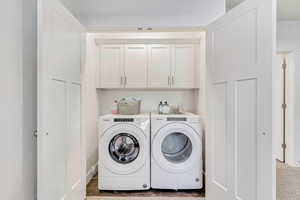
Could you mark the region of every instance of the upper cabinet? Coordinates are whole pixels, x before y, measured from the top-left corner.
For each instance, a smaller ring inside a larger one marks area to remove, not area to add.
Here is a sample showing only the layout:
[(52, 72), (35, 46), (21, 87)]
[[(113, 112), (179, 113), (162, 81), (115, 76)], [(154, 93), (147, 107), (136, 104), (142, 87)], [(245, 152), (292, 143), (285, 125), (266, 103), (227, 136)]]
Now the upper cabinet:
[(147, 52), (147, 46), (145, 45), (134, 44), (132, 45), (125, 45), (124, 70), (124, 86), (127, 88), (146, 88), (147, 86), (147, 67), (148, 63)]
[(102, 45), (100, 49), (100, 59), (99, 76), (98, 76), (100, 80), (99, 81), (101, 87), (104, 88), (119, 88), (123, 87), (124, 77), (124, 67), (123, 65), (124, 49), (123, 45)]
[(173, 51), (173, 55), (172, 76), (171, 80), (172, 84), (172, 87), (177, 88), (194, 88), (195, 86), (196, 66), (196, 64), (195, 45), (174, 45)]
[(171, 45), (149, 45), (148, 52), (149, 57), (148, 74), (148, 84), (149, 88), (170, 88), (171, 84), (171, 76), (172, 62), (171, 49)]
[(111, 45), (103, 44), (99, 45), (100, 52), (99, 79), (99, 88), (155, 88), (159, 89), (168, 88), (188, 88), (198, 88), (197, 79), (198, 74), (197, 66), (198, 68), (197, 61), (196, 44), (142, 44), (137, 44)]

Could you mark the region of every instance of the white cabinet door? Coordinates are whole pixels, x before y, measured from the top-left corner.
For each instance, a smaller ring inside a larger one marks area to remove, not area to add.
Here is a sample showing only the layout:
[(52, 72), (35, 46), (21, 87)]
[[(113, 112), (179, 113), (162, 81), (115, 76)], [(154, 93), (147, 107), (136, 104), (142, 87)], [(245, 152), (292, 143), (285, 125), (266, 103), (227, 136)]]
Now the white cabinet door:
[(173, 60), (172, 75), (171, 80), (173, 89), (174, 88), (194, 88), (196, 84), (195, 85), (196, 69), (196, 57), (195, 46), (192, 44), (184, 44), (182, 45), (174, 45), (173, 48)]
[(84, 29), (76, 19), (56, 0), (50, 1), (41, 1), (39, 5), (39, 23), (39, 36), (38, 40), (39, 44), (38, 83), (38, 183), (38, 200), (84, 200), (86, 184), (85, 177), (86, 172), (85, 168), (84, 149), (82, 138), (84, 138), (81, 131), (81, 57), (82, 37), (84, 33)]
[(124, 80), (124, 69), (123, 50), (123, 46), (125, 45), (101, 45), (100, 50), (100, 68), (99, 72), (100, 82), (100, 87), (103, 88), (120, 88), (125, 86), (123, 86)]
[(148, 76), (148, 87), (153, 88), (170, 88), (171, 82), (171, 62), (172, 64), (171, 57), (171, 46), (169, 45), (149, 45), (148, 49), (149, 53), (148, 52), (149, 57)]
[(125, 62), (124, 66), (125, 74), (125, 80), (124, 80), (126, 89), (127, 88), (146, 88), (147, 86), (147, 70), (148, 60), (147, 49), (147, 45), (142, 45), (138, 44), (136, 45), (125, 45)]
[(207, 199), (212, 200), (275, 200), (275, 186), (274, 182), (275, 172), (275, 160), (272, 153), (272, 66), (275, 55), (275, 36), (276, 14), (275, 10), (276, 0), (247, 0), (212, 24), (208, 26), (208, 58), (208, 121), (206, 148), (207, 168)]

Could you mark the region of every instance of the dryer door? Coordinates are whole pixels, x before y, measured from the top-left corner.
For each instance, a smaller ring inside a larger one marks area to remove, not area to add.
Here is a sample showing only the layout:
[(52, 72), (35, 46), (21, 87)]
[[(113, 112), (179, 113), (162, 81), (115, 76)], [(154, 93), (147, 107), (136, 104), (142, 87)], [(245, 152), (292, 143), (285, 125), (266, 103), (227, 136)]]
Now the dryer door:
[(193, 128), (183, 123), (176, 123), (172, 124), (169, 124), (158, 131), (155, 135), (152, 142), (152, 152), (153, 158), (158, 165), (163, 169), (169, 172), (179, 173), (184, 172), (190, 169), (197, 162), (202, 164), (201, 157), (202, 153), (202, 149), (201, 134), (196, 132)]
[(102, 137), (100, 139), (99, 153), (100, 157), (99, 161), (105, 168), (115, 174), (131, 174), (137, 171), (142, 167), (143, 167), (148, 157), (150, 146), (149, 138), (141, 129), (136, 126), (128, 124), (118, 124), (106, 130)]

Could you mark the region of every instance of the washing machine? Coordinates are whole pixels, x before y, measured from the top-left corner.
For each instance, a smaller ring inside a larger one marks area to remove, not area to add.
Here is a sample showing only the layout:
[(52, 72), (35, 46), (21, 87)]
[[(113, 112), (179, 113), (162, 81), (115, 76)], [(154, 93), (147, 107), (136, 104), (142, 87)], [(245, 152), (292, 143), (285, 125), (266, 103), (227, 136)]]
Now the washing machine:
[(143, 114), (141, 115), (134, 115), (130, 116), (118, 115), (107, 115), (100, 117), (98, 125), (99, 133), (99, 154), (98, 177), (98, 186), (99, 190), (113, 190), (117, 191), (128, 190), (146, 190), (150, 188), (150, 114)]
[(178, 190), (201, 189), (203, 186), (203, 176), (202, 171), (203, 171), (202, 148), (202, 129), (201, 120), (199, 116), (191, 113), (187, 113), (183, 115), (165, 115), (151, 114), (151, 187), (155, 189), (167, 189)]

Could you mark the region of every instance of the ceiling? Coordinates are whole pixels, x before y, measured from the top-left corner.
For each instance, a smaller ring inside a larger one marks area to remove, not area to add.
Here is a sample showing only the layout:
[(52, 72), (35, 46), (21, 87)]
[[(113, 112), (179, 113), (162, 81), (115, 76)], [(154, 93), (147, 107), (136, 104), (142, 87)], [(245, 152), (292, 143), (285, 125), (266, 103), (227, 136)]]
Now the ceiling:
[(110, 27), (150, 26), (167, 27), (192, 27), (205, 25), (225, 13), (225, 0), (61, 0), (74, 14), (83, 24), (91, 26)]
[[(163, 28), (194, 27), (205, 26), (220, 16), (224, 14), (225, 10), (229, 10), (245, 0), (61, 0), (83, 24), (89, 27), (106, 28), (150, 27), (165, 27)], [(300, 0), (278, 0), (278, 20), (300, 20)]]
[[(278, 4), (278, 20), (292, 20), (290, 21), (296, 20), (300, 20), (300, 0), (277, 0)], [(227, 0), (226, 3), (226, 10), (230, 10), (231, 9), (237, 5), (244, 1), (245, 0)]]

